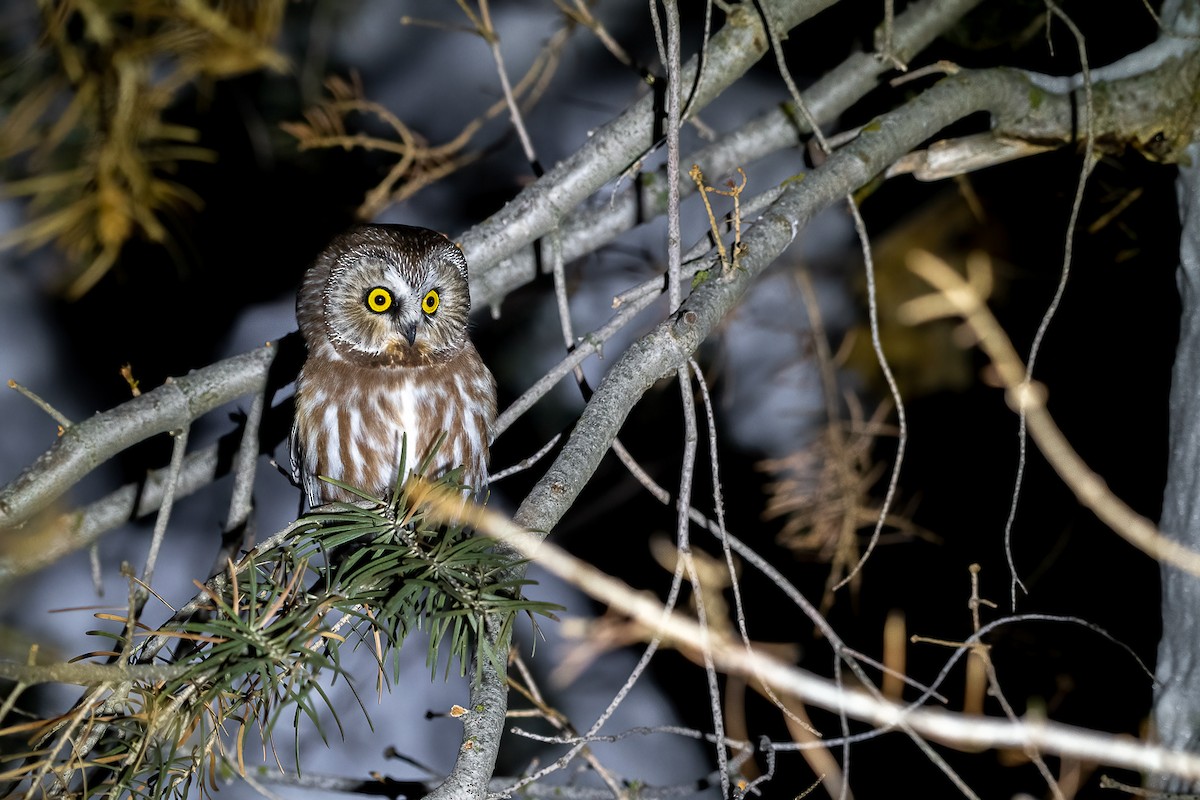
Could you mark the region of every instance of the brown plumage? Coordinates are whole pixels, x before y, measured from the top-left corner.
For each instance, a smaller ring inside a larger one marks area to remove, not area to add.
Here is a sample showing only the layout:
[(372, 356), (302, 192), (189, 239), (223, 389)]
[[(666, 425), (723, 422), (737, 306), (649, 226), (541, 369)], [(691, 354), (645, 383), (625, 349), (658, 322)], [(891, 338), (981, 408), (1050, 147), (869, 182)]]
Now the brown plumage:
[(488, 452), (496, 410), (495, 381), (466, 334), (470, 306), (466, 261), (458, 247), (444, 236), (428, 229), (398, 225), (362, 225), (334, 239), (306, 272), (297, 300), (297, 318), (309, 354), (296, 383), (296, 416), (290, 439), (293, 479), (304, 488), (310, 506), (360, 499), (318, 478), (323, 475), (384, 498), (395, 486), (405, 440), (407, 470), (412, 470), (430, 453), (440, 434), (446, 436), (426, 475), (434, 478), (453, 468), (464, 466), (464, 481), (479, 493), (486, 487)]

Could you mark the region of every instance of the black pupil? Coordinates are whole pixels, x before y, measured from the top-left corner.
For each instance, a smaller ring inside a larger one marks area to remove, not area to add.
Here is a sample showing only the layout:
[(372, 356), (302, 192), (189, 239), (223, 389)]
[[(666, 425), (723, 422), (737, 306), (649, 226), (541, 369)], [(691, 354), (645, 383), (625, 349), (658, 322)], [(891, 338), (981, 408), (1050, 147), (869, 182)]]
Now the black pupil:
[(435, 301), (435, 297), (431, 294), (432, 295), (427, 295), (426, 300), (426, 306), (430, 308), (434, 307)]
[(378, 292), (372, 295), (372, 304), (377, 307), (382, 307), (386, 302), (386, 296), (383, 292)]

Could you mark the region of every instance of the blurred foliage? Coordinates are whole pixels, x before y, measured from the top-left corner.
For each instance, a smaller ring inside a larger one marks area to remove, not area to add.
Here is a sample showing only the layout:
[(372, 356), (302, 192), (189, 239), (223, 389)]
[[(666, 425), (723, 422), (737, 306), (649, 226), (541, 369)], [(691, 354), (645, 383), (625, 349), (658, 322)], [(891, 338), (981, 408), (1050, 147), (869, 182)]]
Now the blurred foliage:
[(61, 291), (71, 300), (82, 296), (113, 266), (124, 244), (136, 235), (163, 244), (169, 239), (165, 216), (201, 202), (193, 192), (170, 178), (180, 161), (215, 161), (216, 153), (198, 146), (199, 130), (168, 122), (168, 112), (186, 88), (264, 68), (283, 71), (288, 63), (272, 46), (283, 20), (284, 0), (41, 0), (37, 34), (17, 64), (8, 64), (0, 88), (0, 152), (6, 180), (4, 195), (28, 198), (29, 221), (0, 240), (0, 246), (34, 248), (53, 243), (64, 251), (71, 266)]
[[(945, 390), (962, 391), (975, 380), (971, 353), (955, 335), (956, 325), (948, 320), (920, 326), (905, 325), (897, 319), (896, 310), (903, 302), (920, 294), (924, 288), (906, 266), (906, 255), (916, 248), (944, 254), (956, 261), (962, 261), (971, 250), (987, 245), (988, 221), (966, 178), (958, 180), (959, 190), (943, 190), (892, 225), (890, 229), (873, 240), (873, 258), (879, 298), (879, 327), (882, 340), (886, 342), (888, 360), (904, 398), (914, 398)], [(866, 323), (862, 323), (854, 330), (846, 365), (868, 381), (874, 381), (873, 391), (885, 393)], [(860, 293), (865, 296), (865, 286), (859, 286)]]

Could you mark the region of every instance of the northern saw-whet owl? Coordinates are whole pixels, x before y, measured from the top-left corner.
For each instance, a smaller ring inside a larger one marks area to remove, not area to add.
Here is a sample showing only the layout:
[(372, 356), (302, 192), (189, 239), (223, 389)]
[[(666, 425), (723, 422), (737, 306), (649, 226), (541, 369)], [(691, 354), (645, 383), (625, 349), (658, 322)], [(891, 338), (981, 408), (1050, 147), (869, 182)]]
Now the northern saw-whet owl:
[(463, 482), (481, 495), (486, 485), (489, 448), (496, 411), (496, 384), (466, 333), (470, 308), (467, 263), (460, 249), (444, 235), (428, 229), (399, 225), (360, 225), (334, 239), (305, 274), (297, 299), (297, 319), (309, 353), (295, 385), (295, 420), (290, 438), (293, 480), (304, 489), (310, 507), (334, 501), (353, 501), (361, 499), (317, 477), (327, 476), (382, 499), (395, 488), (404, 445), (406, 470), (411, 471), (431, 452), (440, 435), (446, 435), (425, 476), (433, 479), (458, 466), (464, 467)]

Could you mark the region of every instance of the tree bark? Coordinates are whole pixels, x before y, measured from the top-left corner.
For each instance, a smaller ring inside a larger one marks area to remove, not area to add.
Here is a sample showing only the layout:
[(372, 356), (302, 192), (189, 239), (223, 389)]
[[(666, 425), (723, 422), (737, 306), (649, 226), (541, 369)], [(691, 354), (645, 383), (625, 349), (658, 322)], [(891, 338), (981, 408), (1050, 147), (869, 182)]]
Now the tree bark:
[[(1181, 303), (1180, 327), (1169, 402), (1169, 444), (1168, 467), (1160, 529), (1194, 549), (1200, 549), (1200, 144), (1189, 145), (1190, 164), (1180, 165), (1177, 190), (1181, 221), (1180, 260), (1177, 277)], [(1159, 645), (1153, 713), (1155, 733), (1161, 743), (1173, 749), (1200, 750), (1200, 612), (1200, 579), (1174, 567), (1162, 566), (1162, 638)], [(1163, 4), (1163, 27), (1193, 34), (1200, 26), (1197, 0), (1181, 0)], [(1162, 775), (1150, 776), (1149, 783), (1160, 790), (1194, 792), (1199, 785)]]

